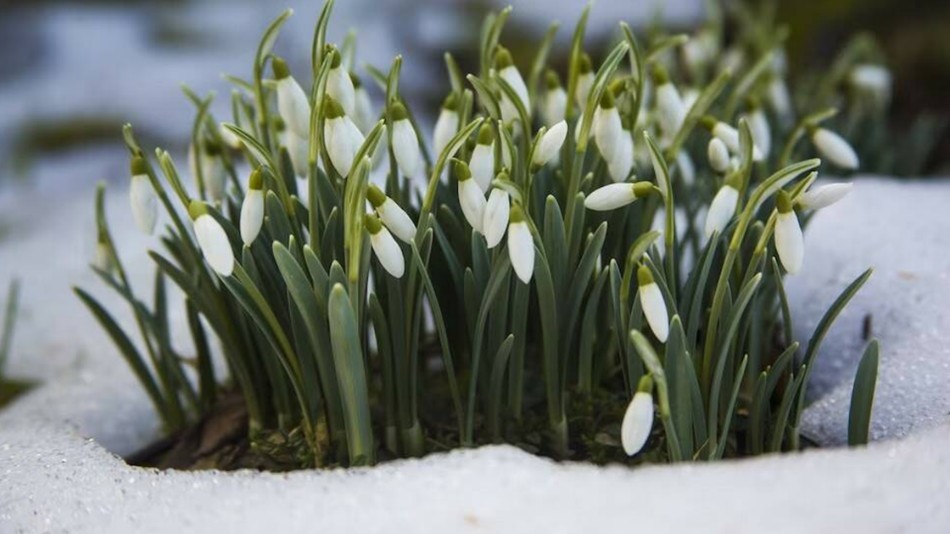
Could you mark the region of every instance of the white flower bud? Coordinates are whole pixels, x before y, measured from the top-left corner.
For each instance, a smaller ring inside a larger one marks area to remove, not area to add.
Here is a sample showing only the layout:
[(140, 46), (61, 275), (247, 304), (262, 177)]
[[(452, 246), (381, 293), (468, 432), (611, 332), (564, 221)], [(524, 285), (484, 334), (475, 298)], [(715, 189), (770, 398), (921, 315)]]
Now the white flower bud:
[(729, 170), (730, 160), (728, 149), (723, 141), (716, 137), (712, 137), (709, 142), (707, 150), (708, 158), (711, 166), (715, 172), (722, 174)]
[(416, 227), (407, 213), (393, 200), (389, 197), (378, 187), (374, 184), (369, 184), (367, 191), (367, 198), (375, 210), (383, 224), (398, 238), (404, 242), (409, 243), (414, 239), (416, 231)]
[(721, 234), (735, 214), (739, 196), (738, 190), (728, 184), (720, 188), (713, 200), (708, 211), (705, 226), (705, 235), (707, 238), (711, 236), (716, 232)]
[(220, 123), (218, 128), (220, 136), (226, 145), (234, 149), (239, 149), (243, 146), (242, 141), (237, 135), (228, 128), (224, 127), (224, 123)]
[(608, 172), (614, 182), (624, 182), (630, 174), (633, 167), (634, 151), (633, 141), (631, 136), (629, 130), (623, 129), (619, 137), (614, 155), (608, 162)]
[(434, 128), (433, 139), (433, 144), (435, 152), (435, 157), (438, 157), (456, 134), (459, 126), (459, 115), (457, 109), (458, 103), (456, 94), (452, 93), (446, 99), (442, 106)]
[(594, 137), (601, 154), (605, 160), (609, 162), (614, 156), (619, 139), (623, 129), (621, 119), (613, 98), (611, 91), (608, 89), (604, 91), (604, 95), (594, 114), (593, 121), (593, 125)]
[(695, 167), (691, 158), (686, 150), (682, 150), (677, 154), (676, 163), (681, 178), (684, 184), (689, 185), (693, 184), (695, 180)]
[(262, 227), (265, 209), (265, 203), (262, 180), (259, 170), (253, 171), (249, 181), (249, 187), (242, 204), (240, 219), (240, 229), (242, 240), (245, 245), (251, 245), (258, 235)]
[(512, 89), (518, 97), (524, 108), (530, 113), (531, 108), (529, 98), (529, 93), (526, 85), (520, 73), (514, 64), (509, 51), (503, 47), (499, 47), (495, 55), (495, 68), (498, 72), (498, 76), (504, 80)]
[(791, 98), (788, 88), (783, 79), (777, 76), (773, 76), (766, 89), (766, 98), (779, 117), (790, 118), (793, 111)]
[(747, 119), (755, 148), (761, 155), (768, 155), (771, 150), (771, 130), (766, 116), (764, 112), (761, 108), (757, 108), (750, 113)]
[(646, 196), (652, 189), (652, 185), (647, 182), (644, 181), (640, 182), (629, 182), (608, 184), (593, 191), (585, 198), (585, 208), (596, 211), (607, 211), (619, 208), (627, 205), (642, 197)]
[(345, 178), (349, 173), (356, 155), (364, 141), (364, 136), (348, 116), (344, 114), (341, 105), (330, 97), (326, 97), (324, 104), (324, 135), (330, 161), (339, 174)]
[(370, 236), (370, 240), (373, 251), (383, 268), (392, 276), (396, 278), (401, 278), (405, 271), (405, 260), (401, 249), (391, 234), (386, 227), (382, 225), (378, 218), (370, 215), (364, 215), (364, 224)]
[(418, 178), (423, 175), (425, 166), (417, 136), (408, 117), (406, 110), (403, 105), (398, 103), (393, 106), (391, 113), (394, 121), (392, 142), (394, 155), (400, 171), (406, 178)]
[(661, 342), (666, 342), (669, 331), (669, 320), (667, 308), (661, 292), (648, 267), (641, 265), (638, 270), (638, 292), (643, 312), (648, 324), (656, 337)]
[(354, 122), (364, 134), (368, 134), (375, 125), (374, 116), (372, 110), (372, 104), (368, 93), (359, 78), (351, 75), (354, 87), (354, 114), (353, 118)]
[(890, 97), (892, 82), (892, 77), (890, 72), (885, 66), (870, 64), (860, 64), (854, 66), (849, 74), (849, 83), (855, 88), (886, 102)]
[(302, 178), (307, 176), (309, 172), (309, 141), (296, 135), (295, 133), (288, 131), (284, 136), (284, 141), (296, 176)]
[(540, 168), (558, 156), (560, 150), (566, 137), (567, 131), (566, 121), (561, 120), (545, 132), (539, 142), (532, 159), (532, 165)]
[(660, 83), (656, 89), (656, 98), (658, 115), (657, 119), (662, 130), (665, 136), (672, 136), (678, 131), (684, 120), (688, 110), (675, 86), (667, 80), (665, 83)]
[(849, 194), (852, 188), (853, 183), (834, 183), (811, 189), (799, 196), (797, 202), (802, 209), (811, 210), (816, 210), (825, 208), (837, 202)]
[(576, 81), (576, 87), (575, 98), (577, 106), (582, 111), (585, 109), (590, 92), (593, 86), (595, 76), (593, 70), (591, 59), (586, 53), (582, 53), (579, 63), (578, 75)]
[(793, 275), (799, 272), (803, 263), (804, 249), (803, 234), (797, 217), (794, 211), (788, 194), (784, 191), (780, 191), (777, 201), (777, 209), (778, 213), (775, 226), (774, 235), (775, 247), (781, 262), (788, 273)]
[(477, 143), (473, 151), (468, 165), (472, 175), (476, 183), (484, 195), (488, 190), (491, 182), (495, 175), (494, 140), (494, 133), (490, 126), (484, 124), (479, 132)]
[(530, 282), (534, 271), (535, 257), (534, 244), (530, 229), (524, 218), (524, 214), (520, 206), (515, 205), (510, 208), (508, 231), (508, 251), (512, 266), (519, 279), (526, 284)]
[(330, 52), (331, 67), (328, 73), (326, 83), (326, 93), (341, 105), (346, 115), (353, 117), (356, 113), (355, 104), (356, 102), (354, 85), (350, 76), (343, 64), (339, 52), (335, 49)]
[(547, 88), (542, 99), (542, 115), (546, 125), (550, 126), (564, 119), (566, 115), (567, 101), (567, 92), (561, 87), (556, 75), (550, 71), (546, 77)]
[(132, 214), (136, 224), (141, 231), (150, 235), (154, 230), (158, 214), (157, 196), (147, 174), (147, 169), (145, 160), (137, 156), (132, 159), (131, 166), (132, 175), (129, 192)]
[(217, 149), (213, 149), (212, 153), (206, 153), (201, 157), (202, 173), (205, 187), (205, 191), (209, 198), (217, 202), (223, 200), (226, 194), (226, 189), (227, 173), (219, 154), (217, 154)]
[(309, 138), (310, 132), (310, 120), (311, 110), (309, 101), (307, 96), (296, 80), (291, 76), (285, 62), (276, 57), (273, 62), (273, 67), (276, 80), (277, 103), (279, 114), (290, 129), (300, 137)]
[(654, 409), (652, 396), (649, 392), (637, 391), (626, 409), (621, 428), (621, 440), (624, 451), (629, 457), (638, 453), (646, 443), (651, 431), (654, 417)]
[(493, 248), (499, 244), (508, 226), (509, 220), (510, 201), (509, 195), (505, 190), (496, 187), (492, 189), (488, 199), (484, 213), (483, 229), (488, 248)]
[(842, 137), (838, 134), (824, 128), (815, 128), (811, 134), (811, 140), (821, 156), (825, 158), (835, 165), (844, 169), (853, 170), (858, 168), (859, 164), (858, 157), (851, 145)]
[(468, 166), (460, 162), (455, 164), (455, 171), (458, 181), (458, 189), (459, 201), (463, 214), (475, 232), (483, 233), (482, 232), (486, 202), (483, 191), (474, 178)]
[(196, 239), (204, 257), (213, 270), (222, 276), (226, 277), (232, 274), (234, 266), (234, 255), (227, 234), (221, 226), (207, 211), (207, 207), (200, 202), (194, 200), (189, 208), (189, 213), (192, 217)]

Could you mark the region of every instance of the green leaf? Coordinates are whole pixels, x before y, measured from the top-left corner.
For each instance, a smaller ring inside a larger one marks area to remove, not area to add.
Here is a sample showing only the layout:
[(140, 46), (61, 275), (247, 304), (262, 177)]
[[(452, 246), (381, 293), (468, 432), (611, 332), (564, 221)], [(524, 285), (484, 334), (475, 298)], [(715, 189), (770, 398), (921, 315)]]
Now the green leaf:
[(492, 363), (489, 385), (487, 426), (489, 433), (495, 441), (500, 441), (501, 436), (500, 432), (499, 415), (502, 398), (502, 389), (505, 369), (514, 343), (514, 336), (509, 334), (501, 344), (496, 354)]
[(872, 410), (879, 364), (879, 344), (876, 339), (871, 341), (865, 350), (857, 369), (852, 391), (849, 417), (848, 434), (848, 442), (850, 446), (867, 445), (869, 438)]

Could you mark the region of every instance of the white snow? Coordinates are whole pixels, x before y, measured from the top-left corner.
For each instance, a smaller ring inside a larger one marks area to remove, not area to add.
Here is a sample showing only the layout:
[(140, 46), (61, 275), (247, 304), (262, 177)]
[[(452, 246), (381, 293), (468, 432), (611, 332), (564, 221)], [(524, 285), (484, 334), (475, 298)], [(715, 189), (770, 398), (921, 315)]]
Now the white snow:
[[(0, 531), (35, 532), (260, 532), (264, 530), (383, 532), (510, 531), (569, 532), (612, 529), (721, 532), (884, 531), (946, 532), (950, 524), (950, 460), (948, 412), (947, 319), (939, 304), (948, 300), (947, 240), (940, 199), (950, 198), (950, 182), (894, 182), (860, 177), (850, 198), (817, 217), (806, 232), (806, 270), (789, 287), (804, 337), (828, 301), (870, 262), (878, 268), (875, 277), (830, 335), (818, 374), (828, 373), (826, 394), (806, 414), (807, 429), (829, 444), (841, 441), (850, 377), (861, 345), (857, 337), (864, 310), (874, 310), (876, 334), (882, 339), (882, 369), (875, 415), (875, 436), (906, 438), (875, 443), (865, 449), (834, 449), (732, 462), (634, 469), (555, 463), (503, 446), (455, 452), (368, 469), (296, 472), (286, 475), (246, 472), (166, 472), (130, 467), (109, 452), (128, 453), (156, 437), (157, 423), (145, 396), (103, 334), (67, 290), (70, 282), (96, 288), (81, 258), (91, 223), (91, 195), (88, 191), (53, 200), (58, 209), (38, 212), (39, 195), (0, 199), (0, 209), (19, 231), (0, 247), (0, 281), (16, 272), (23, 278), (25, 312), (15, 344), (12, 374), (42, 377), (46, 383), (0, 413)], [(123, 250), (134, 250), (147, 241), (133, 228), (124, 190), (109, 194), (110, 221)], [(130, 262), (135, 281), (146, 284), (150, 271), (143, 261)]]

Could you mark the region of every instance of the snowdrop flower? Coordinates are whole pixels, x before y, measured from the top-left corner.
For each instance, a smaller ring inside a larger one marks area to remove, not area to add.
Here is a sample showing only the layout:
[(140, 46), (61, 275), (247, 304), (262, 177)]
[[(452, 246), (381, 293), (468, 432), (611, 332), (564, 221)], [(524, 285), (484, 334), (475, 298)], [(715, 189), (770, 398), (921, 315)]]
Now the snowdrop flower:
[(535, 253), (532, 235), (523, 211), (519, 205), (515, 204), (510, 208), (508, 231), (508, 251), (512, 266), (519, 279), (526, 284), (530, 282), (534, 271)]
[(326, 93), (341, 105), (345, 114), (352, 117), (356, 115), (356, 105), (355, 88), (349, 73), (343, 65), (341, 56), (339, 52), (335, 47), (327, 46), (328, 54), (328, 58), (331, 63), (331, 67), (328, 73), (326, 83)]
[(240, 218), (240, 229), (242, 240), (246, 246), (250, 246), (259, 234), (263, 223), (265, 207), (263, 187), (263, 178), (259, 168), (253, 171), (250, 176), (248, 190), (243, 201)]
[(92, 262), (93, 267), (105, 272), (111, 272), (114, 266), (112, 260), (110, 249), (104, 237), (100, 236), (97, 241)]
[(661, 342), (666, 342), (669, 330), (669, 319), (666, 305), (661, 292), (649, 268), (641, 264), (637, 273), (639, 290), (638, 294), (640, 298), (642, 309), (648, 324), (656, 337)]
[(816, 210), (825, 208), (837, 202), (849, 194), (852, 188), (852, 183), (834, 183), (811, 189), (800, 195), (797, 200), (798, 206), (806, 210)]
[(434, 128), (433, 137), (433, 144), (435, 152), (435, 157), (438, 157), (456, 134), (459, 126), (458, 101), (457, 94), (453, 92), (448, 95), (442, 104), (439, 115)]
[(545, 77), (545, 83), (546, 89), (542, 101), (542, 117), (546, 125), (550, 126), (563, 120), (566, 116), (567, 100), (567, 93), (563, 88), (557, 75), (553, 70), (547, 70)]
[(216, 219), (209, 214), (207, 205), (194, 199), (189, 206), (189, 214), (193, 222), (196, 239), (204, 257), (213, 270), (223, 277), (227, 277), (232, 274), (234, 267), (234, 257), (230, 242), (226, 233)]
[(487, 124), (483, 124), (479, 131), (476, 145), (473, 151), (469, 162), (468, 167), (478, 186), (483, 194), (488, 191), (491, 180), (495, 177), (494, 141), (495, 137), (494, 131), (491, 126)]
[(284, 141), (296, 176), (301, 177), (306, 177), (309, 172), (309, 140), (298, 136), (292, 132), (287, 132), (284, 136)]
[(473, 177), (470, 167), (463, 162), (456, 160), (454, 164), (455, 175), (458, 181), (458, 192), (460, 205), (464, 216), (474, 231), (482, 233), (484, 215), (486, 204), (484, 193), (480, 186)]
[(764, 156), (768, 155), (771, 150), (771, 130), (764, 110), (755, 102), (751, 112), (747, 117), (748, 123), (755, 148)]
[(356, 154), (364, 141), (364, 137), (358, 128), (345, 113), (341, 105), (331, 97), (327, 96), (324, 102), (324, 135), (330, 161), (339, 174), (345, 178), (351, 169)]
[(782, 78), (773, 74), (766, 88), (766, 98), (778, 116), (785, 118), (791, 118), (793, 110), (791, 97), (787, 86)]
[(677, 154), (676, 163), (681, 178), (685, 184), (690, 185), (694, 183), (695, 179), (695, 168), (692, 160), (688, 153), (684, 150), (682, 150)]
[(736, 210), (739, 196), (739, 192), (729, 179), (726, 184), (719, 189), (710, 206), (705, 223), (705, 235), (708, 239), (715, 233), (722, 233), (734, 215)]
[[(738, 130), (732, 126), (716, 119), (711, 116), (704, 116), (701, 121), (714, 137), (720, 139), (732, 154), (741, 154), (741, 150)], [(754, 161), (762, 161), (763, 155), (753, 141), (752, 157)]]
[[(488, 248), (493, 248), (499, 244), (508, 227), (510, 206), (510, 197), (508, 192), (503, 189), (497, 187), (492, 189), (487, 202), (484, 213), (483, 228)], [(499, 177), (508, 178), (503, 173)]]
[(860, 64), (854, 66), (849, 73), (848, 80), (852, 87), (868, 94), (883, 102), (889, 100), (891, 91), (892, 79), (890, 71), (884, 66), (872, 64)]
[(539, 169), (549, 162), (556, 159), (559, 153), (567, 134), (566, 121), (562, 120), (545, 131), (538, 143), (532, 158), (532, 167), (535, 171)]
[(405, 271), (405, 260), (402, 251), (390, 232), (380, 221), (380, 219), (374, 215), (366, 214), (364, 217), (364, 226), (367, 230), (370, 236), (370, 240), (373, 251), (382, 266), (389, 274), (395, 278), (401, 278)]
[(629, 182), (609, 184), (601, 187), (591, 192), (585, 199), (585, 208), (595, 211), (607, 211), (619, 208), (630, 204), (636, 200), (644, 197), (653, 191), (653, 186), (648, 182), (643, 181), (639, 182)]
[(204, 152), (200, 159), (199, 164), (201, 165), (203, 182), (206, 194), (213, 200), (217, 202), (222, 200), (225, 196), (227, 175), (226, 170), (221, 159), (220, 148), (215, 142), (206, 141), (204, 147)]
[(844, 169), (853, 170), (858, 168), (859, 164), (858, 157), (851, 145), (842, 137), (836, 133), (821, 127), (812, 127), (810, 133), (812, 142), (819, 153), (825, 158), (834, 164)]
[(775, 247), (782, 264), (788, 273), (793, 275), (799, 272), (803, 262), (804, 249), (803, 234), (797, 216), (794, 211), (789, 194), (784, 190), (779, 192), (777, 199), (777, 216), (774, 233)]
[(154, 230), (158, 214), (157, 197), (148, 176), (146, 161), (140, 156), (134, 156), (131, 161), (131, 179), (129, 192), (132, 214), (136, 224), (141, 231), (150, 235)]
[(700, 92), (694, 88), (688, 88), (683, 91), (682, 96), (683, 105), (688, 112), (693, 106), (700, 96)]
[(233, 132), (229, 128), (224, 127), (224, 123), (220, 123), (218, 129), (220, 135), (224, 143), (231, 148), (237, 150), (242, 148), (243, 144), (242, 140)]
[(281, 58), (274, 58), (272, 65), (277, 86), (277, 103), (279, 113), (291, 131), (304, 138), (309, 138), (310, 132), (310, 120), (311, 110), (309, 101), (307, 96), (299, 84), (291, 75), (286, 63)]
[(354, 122), (364, 134), (368, 133), (375, 126), (375, 122), (372, 110), (372, 106), (369, 95), (362, 83), (361, 79), (356, 74), (350, 73), (351, 82), (354, 88), (354, 109), (353, 118)]
[(608, 172), (614, 182), (624, 182), (630, 174), (633, 167), (634, 155), (634, 143), (629, 128), (623, 127), (617, 141), (615, 152), (613, 156), (608, 162)]
[(393, 122), (393, 133), (392, 138), (393, 152), (400, 171), (405, 177), (412, 178), (420, 177), (423, 173), (425, 164), (422, 156), (418, 138), (412, 125), (408, 118), (408, 113), (404, 105), (398, 102), (393, 104), (390, 112)]
[(708, 143), (707, 153), (710, 164), (714, 171), (721, 174), (725, 173), (729, 169), (730, 163), (730, 157), (728, 149), (724, 142), (720, 139), (716, 137), (712, 137)]
[(401, 240), (407, 243), (412, 242), (416, 232), (416, 227), (407, 213), (393, 200), (389, 197), (378, 187), (374, 184), (369, 184), (367, 192), (367, 198), (375, 210), (379, 218), (385, 226)]
[(518, 97), (525, 110), (530, 114), (531, 109), (528, 89), (520, 73), (514, 64), (511, 55), (509, 51), (503, 47), (499, 46), (495, 56), (494, 64), (499, 77), (505, 81), (513, 90)]
[(671, 139), (682, 125), (688, 110), (676, 88), (670, 80), (666, 70), (661, 66), (657, 65), (653, 72), (653, 77), (656, 87), (657, 117), (659, 124), (665, 138)]
[(649, 374), (641, 378), (638, 388), (625, 412), (621, 427), (621, 442), (625, 453), (629, 456), (637, 454), (644, 446), (650, 435), (654, 418), (654, 407), (651, 392), (653, 385)]
[(586, 53), (582, 53), (579, 60), (578, 71), (578, 76), (576, 82), (576, 88), (575, 97), (578, 107), (582, 110), (586, 107), (587, 101), (594, 82), (594, 76), (592, 64), (590, 56)]
[(611, 161), (614, 156), (622, 130), (622, 122), (611, 90), (605, 90), (593, 118), (593, 125), (594, 137), (601, 154), (607, 162)]

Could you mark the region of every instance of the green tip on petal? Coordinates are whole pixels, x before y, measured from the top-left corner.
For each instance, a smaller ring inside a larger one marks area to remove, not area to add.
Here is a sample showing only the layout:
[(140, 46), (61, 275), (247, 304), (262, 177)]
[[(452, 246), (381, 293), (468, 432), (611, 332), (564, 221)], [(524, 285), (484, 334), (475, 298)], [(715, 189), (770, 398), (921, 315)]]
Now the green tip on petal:
[(260, 167), (256, 168), (258, 169), (253, 170), (249, 178), (249, 190), (261, 190), (263, 187), (263, 174)]
[(331, 69), (338, 68), (341, 64), (342, 58), (338, 50), (332, 45), (327, 44), (325, 49), (325, 53), (326, 53), (331, 63)]
[(459, 101), (458, 96), (454, 91), (445, 98), (442, 104), (442, 109), (453, 111), (458, 111)]
[(499, 71), (503, 69), (513, 65), (513, 60), (510, 52), (505, 48), (499, 45), (495, 54), (494, 62), (495, 68)]
[(701, 118), (700, 122), (705, 128), (711, 132), (719, 122), (716, 118), (710, 115), (706, 115)]
[(463, 161), (453, 158), (452, 161), (453, 169), (453, 173), (457, 180), (460, 182), (473, 178), (468, 164)]
[(643, 375), (638, 383), (637, 392), (651, 393), (653, 388), (653, 382), (652, 375), (648, 374)]
[(387, 199), (387, 197), (383, 191), (379, 187), (374, 184), (370, 184), (367, 190), (367, 198), (373, 206), (375, 208), (379, 208)]
[(642, 198), (650, 194), (654, 191), (654, 187), (652, 183), (647, 181), (641, 181), (633, 184), (634, 194), (635, 198)]
[(405, 106), (400, 102), (395, 102), (391, 104), (390, 111), (393, 121), (398, 121), (408, 119), (408, 112)]
[(645, 286), (654, 283), (654, 279), (652, 273), (649, 268), (645, 265), (641, 265), (638, 269), (637, 273), (637, 277), (639, 286)]
[(290, 71), (285, 61), (278, 57), (274, 57), (272, 64), (274, 75), (275, 80), (281, 80), (290, 76)]
[(509, 224), (519, 223), (525, 221), (525, 216), (522, 208), (519, 204), (515, 203), (511, 205), (509, 213)]
[(746, 98), (746, 103), (747, 107), (751, 110), (758, 110), (761, 106), (761, 101), (756, 95), (751, 95)]
[(657, 86), (662, 85), (670, 82), (668, 73), (662, 65), (656, 64), (652, 71), (652, 76), (654, 81)]
[(380, 220), (377, 216), (369, 214), (364, 214), (364, 225), (365, 227), (371, 235), (375, 235), (381, 231), (382, 227)]
[(273, 120), (273, 124), (275, 129), (279, 132), (283, 132), (286, 128), (286, 124), (282, 118), (276, 115)]
[(143, 157), (139, 156), (134, 156), (131, 160), (130, 165), (131, 175), (134, 176), (147, 174), (147, 162)]
[(784, 190), (780, 190), (777, 196), (776, 204), (777, 206), (778, 212), (783, 214), (791, 212), (793, 208), (791, 198), (789, 194)]
[(490, 145), (494, 140), (494, 131), (489, 124), (483, 124), (480, 129), (478, 134), (477, 143), (481, 145)]
[(349, 75), (352, 83), (354, 87), (354, 90), (362, 87), (362, 81), (361, 79), (356, 73), (350, 72)]
[(615, 107), (615, 100), (613, 95), (610, 90), (605, 90), (602, 95), (599, 104), (602, 109), (611, 109)]
[(545, 74), (545, 85), (548, 90), (553, 90), (561, 87), (561, 83), (559, 77), (555, 71), (551, 69), (548, 69)]
[(580, 74), (586, 74), (592, 72), (593, 70), (592, 62), (590, 56), (586, 53), (582, 53), (579, 59), (578, 65)]
[(323, 109), (324, 117), (327, 120), (337, 119), (345, 116), (345, 113), (341, 105), (334, 99), (327, 94), (325, 97)]
[(214, 141), (209, 139), (205, 141), (204, 146), (204, 150), (205, 154), (211, 157), (215, 157), (221, 154), (221, 148), (219, 144)]
[(208, 213), (208, 209), (206, 204), (199, 200), (192, 200), (189, 205), (188, 210), (189, 215), (192, 220), (195, 220), (199, 217)]
[(627, 85), (627, 81), (626, 78), (619, 78), (612, 81), (608, 87), (608, 90), (615, 98), (620, 96), (626, 89)]

